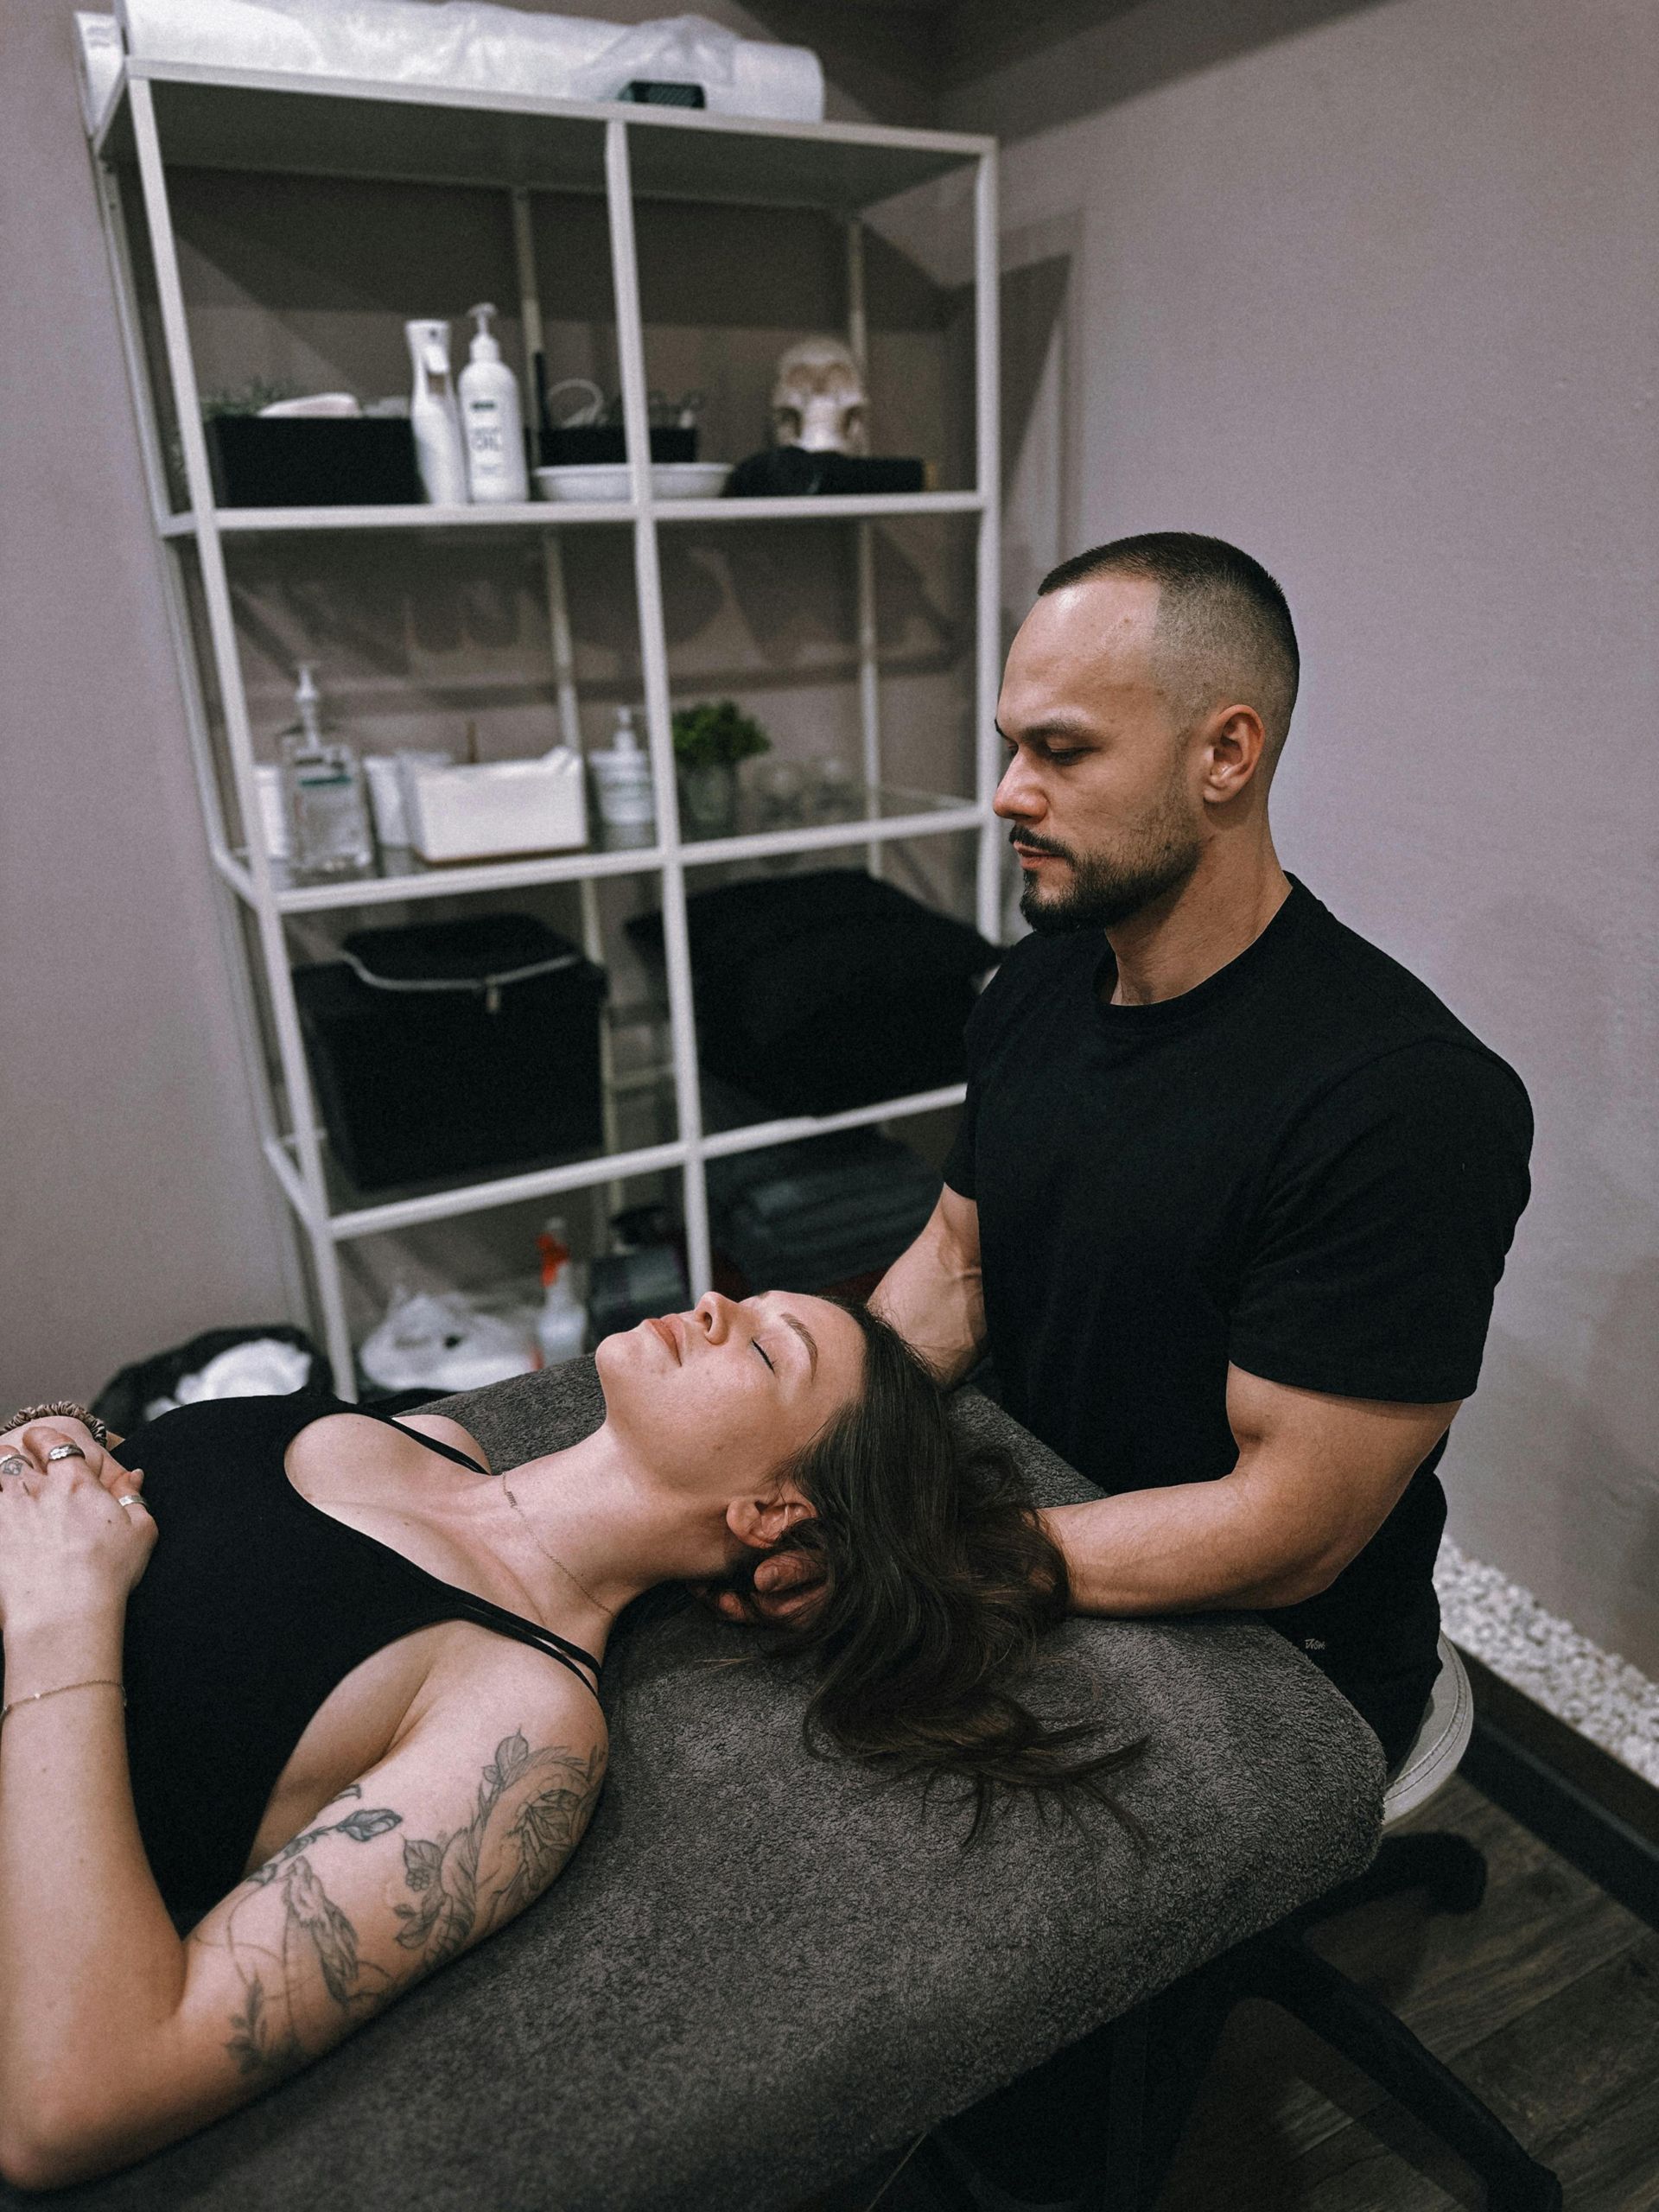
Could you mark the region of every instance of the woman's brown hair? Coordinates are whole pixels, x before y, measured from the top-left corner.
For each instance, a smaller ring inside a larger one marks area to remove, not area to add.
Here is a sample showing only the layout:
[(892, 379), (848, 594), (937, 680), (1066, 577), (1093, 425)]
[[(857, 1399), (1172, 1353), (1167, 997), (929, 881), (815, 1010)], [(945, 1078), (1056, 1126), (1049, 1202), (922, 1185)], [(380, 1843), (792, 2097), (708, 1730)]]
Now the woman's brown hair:
[[(810, 1658), (818, 1677), (804, 1721), (808, 1749), (820, 1752), (828, 1745), (893, 1775), (962, 1778), (973, 1802), (972, 1840), (998, 1800), (1012, 1792), (1090, 1795), (1135, 1829), (1103, 1784), (1145, 1748), (1145, 1738), (1107, 1751), (1081, 1749), (1098, 1732), (1093, 1719), (1048, 1724), (1032, 1711), (1020, 1693), (1043, 1633), (1068, 1613), (1070, 1593), (1064, 1556), (1043, 1528), (1012, 1457), (1003, 1447), (966, 1440), (953, 1426), (937, 1381), (895, 1330), (861, 1305), (835, 1299), (858, 1322), (865, 1339), (863, 1391), (784, 1472), (812, 1508), (777, 1548), (808, 1554), (823, 1578), (814, 1601), (779, 1626), (779, 1643)], [(741, 1577), (753, 1618), (764, 1618), (752, 1593), (753, 1567)]]

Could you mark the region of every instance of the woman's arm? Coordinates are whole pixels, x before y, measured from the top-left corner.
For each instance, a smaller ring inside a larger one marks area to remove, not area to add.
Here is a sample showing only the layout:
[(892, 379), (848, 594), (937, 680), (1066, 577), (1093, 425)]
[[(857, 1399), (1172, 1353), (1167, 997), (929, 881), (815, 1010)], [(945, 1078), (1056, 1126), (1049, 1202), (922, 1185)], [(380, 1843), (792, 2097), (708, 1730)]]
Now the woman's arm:
[[(471, 1630), (486, 1657), (456, 1681), (460, 1694), (426, 1696), (391, 1751), (179, 1940), (149, 1869), (134, 1815), (118, 1693), (99, 1679), (119, 1676), (125, 1599), (154, 1539), (143, 1504), (119, 1508), (84, 1463), (73, 1459), (0, 1476), (0, 1609), (3, 1609), (10, 1716), (0, 1728), (0, 2174), (22, 2188), (56, 2187), (121, 2166), (234, 2107), (334, 2044), (416, 1980), (503, 1923), (551, 1882), (587, 1826), (604, 1771), (604, 1726), (590, 1694), (537, 1656)], [(73, 1682), (87, 1685), (27, 1703), (32, 1693)]]
[[(237, 2107), (330, 2048), (415, 1982), (504, 1924), (552, 1882), (583, 1834), (599, 1795), (606, 1758), (603, 1725), (588, 1692), (574, 1685), (561, 1706), (539, 1682), (513, 1707), (496, 1693), (451, 1700), (419, 1719), (390, 1755), (346, 1789), (180, 1941), (166, 1919), (131, 1826), (130, 1806), (97, 1771), (116, 1747), (86, 1713), (65, 1726), (53, 1789), (59, 1821), (15, 1804), (0, 1823), (6, 1953), (41, 1991), (54, 1980), (61, 1995), (46, 2017), (16, 2023), (4, 2053), (3, 2166), (22, 2187), (52, 2188), (114, 2170)], [(77, 1855), (62, 1854), (57, 1828), (66, 1810), (76, 1817)], [(56, 1936), (78, 1922), (72, 1958), (61, 1965)], [(17, 1866), (26, 1869), (25, 1900), (13, 1891)]]

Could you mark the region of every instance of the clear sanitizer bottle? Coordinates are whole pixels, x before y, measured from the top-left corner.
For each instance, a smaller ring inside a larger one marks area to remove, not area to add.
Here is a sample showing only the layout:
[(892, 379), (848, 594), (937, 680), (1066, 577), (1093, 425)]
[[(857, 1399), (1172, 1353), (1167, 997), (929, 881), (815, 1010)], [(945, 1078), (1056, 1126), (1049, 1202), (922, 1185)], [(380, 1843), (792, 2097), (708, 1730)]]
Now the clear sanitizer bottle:
[(298, 720), (281, 734), (281, 772), (290, 839), (290, 872), (299, 880), (324, 880), (362, 874), (372, 868), (375, 850), (364, 772), (353, 746), (325, 732), (313, 664), (302, 664), (296, 698)]

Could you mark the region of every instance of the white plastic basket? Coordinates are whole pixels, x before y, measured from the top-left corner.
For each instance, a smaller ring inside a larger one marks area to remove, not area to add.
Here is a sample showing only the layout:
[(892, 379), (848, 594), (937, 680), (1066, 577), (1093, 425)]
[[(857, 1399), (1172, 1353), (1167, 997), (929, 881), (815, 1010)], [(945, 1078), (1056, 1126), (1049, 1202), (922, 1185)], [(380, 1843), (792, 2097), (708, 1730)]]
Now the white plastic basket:
[(437, 766), (404, 755), (400, 760), (405, 818), (412, 849), (427, 861), (453, 861), (582, 847), (588, 841), (582, 758), (571, 748), (557, 747), (540, 758), (467, 766)]

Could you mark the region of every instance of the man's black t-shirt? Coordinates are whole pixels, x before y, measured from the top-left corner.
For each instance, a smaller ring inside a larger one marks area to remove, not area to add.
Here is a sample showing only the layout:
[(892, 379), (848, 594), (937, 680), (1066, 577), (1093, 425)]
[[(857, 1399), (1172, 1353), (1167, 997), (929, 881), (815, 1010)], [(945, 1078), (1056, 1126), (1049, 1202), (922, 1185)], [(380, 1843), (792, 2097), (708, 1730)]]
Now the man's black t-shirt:
[[(1239, 957), (1187, 993), (1152, 1005), (1110, 1005), (1116, 963), (1101, 931), (1029, 938), (1013, 947), (969, 1020), (967, 1103), (944, 1179), (977, 1205), (989, 1348), (1007, 1411), (1103, 1491), (1115, 1493), (1223, 1477), (1238, 1458), (1224, 1403), (1229, 1364), (1273, 1382), (1339, 1396), (1424, 1404), (1465, 1398), (1475, 1389), (1496, 1286), (1528, 1192), (1532, 1113), (1522, 1082), (1414, 976), (1343, 925), (1296, 880), (1265, 931)], [(1395, 1760), (1414, 1733), (1434, 1675), (1439, 1615), (1431, 1575), (1446, 1511), (1435, 1470), (1444, 1444), (1431, 1452), (1376, 1537), (1319, 1598), (1262, 1613), (1348, 1694)]]

